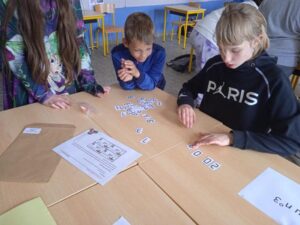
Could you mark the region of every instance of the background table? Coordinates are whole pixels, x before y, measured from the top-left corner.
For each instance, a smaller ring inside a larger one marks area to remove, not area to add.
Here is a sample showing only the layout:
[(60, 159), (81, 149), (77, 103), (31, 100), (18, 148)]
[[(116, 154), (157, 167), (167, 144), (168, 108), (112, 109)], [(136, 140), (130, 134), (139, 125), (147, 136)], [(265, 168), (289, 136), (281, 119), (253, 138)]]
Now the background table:
[(179, 13), (185, 15), (184, 37), (183, 49), (184, 48), (186, 48), (187, 33), (187, 29), (188, 19), (190, 15), (194, 15), (201, 14), (202, 16), (202, 18), (204, 18), (204, 14), (206, 10), (202, 8), (196, 8), (191, 6), (185, 5), (171, 5), (169, 6), (165, 6), (164, 9), (164, 26), (163, 37), (163, 41), (167, 40), (166, 39), (166, 30), (167, 16), (168, 12), (172, 12)]
[[(94, 49), (93, 32), (93, 22), (96, 21), (99, 28), (101, 26), (104, 31), (105, 29), (105, 27), (104, 14), (96, 12), (92, 10), (82, 10), (84, 23), (85, 22), (88, 22), (89, 24), (89, 30), (90, 46), (92, 50)], [(105, 43), (105, 35), (102, 35), (103, 53), (105, 57), (106, 55), (108, 50), (106, 50)], [(98, 45), (96, 46), (98, 49)], [(95, 37), (98, 38), (100, 37)], [(100, 22), (101, 20), (101, 24)], [(96, 42), (98, 43), (98, 41)]]

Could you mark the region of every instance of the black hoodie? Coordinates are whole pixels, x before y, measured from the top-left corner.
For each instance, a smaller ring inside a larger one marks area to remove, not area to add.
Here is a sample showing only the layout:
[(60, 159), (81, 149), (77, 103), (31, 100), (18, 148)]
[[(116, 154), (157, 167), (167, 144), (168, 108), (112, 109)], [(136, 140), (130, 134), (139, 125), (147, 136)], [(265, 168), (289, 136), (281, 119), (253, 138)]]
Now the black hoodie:
[(281, 70), (277, 67), (274, 59), (269, 56), (265, 51), (254, 59), (246, 62), (234, 70), (226, 67), (219, 54), (208, 61), (203, 69), (193, 78), (184, 84), (179, 93), (177, 101), (178, 105), (187, 104), (198, 108), (205, 113), (219, 120), (232, 129), (233, 135), (233, 146), (243, 149), (252, 149), (265, 152), (276, 153), (283, 156), (293, 155), (300, 150), (300, 106), (294, 94), (288, 79)]

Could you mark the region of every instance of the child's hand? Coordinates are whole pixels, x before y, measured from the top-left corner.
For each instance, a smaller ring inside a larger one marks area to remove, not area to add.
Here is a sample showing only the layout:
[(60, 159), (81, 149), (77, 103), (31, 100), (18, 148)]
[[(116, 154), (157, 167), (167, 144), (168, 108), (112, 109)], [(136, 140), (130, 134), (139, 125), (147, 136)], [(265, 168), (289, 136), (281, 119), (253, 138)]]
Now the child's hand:
[(200, 134), (199, 138), (198, 139), (193, 145), (193, 149), (197, 149), (199, 146), (206, 145), (212, 145), (227, 146), (232, 144), (233, 140), (232, 134), (228, 133), (209, 133), (207, 134)]
[(121, 61), (122, 65), (122, 68), (126, 69), (130, 75), (136, 78), (139, 78), (140, 77), (140, 73), (138, 69), (136, 67), (134, 63), (130, 60), (126, 60), (122, 59)]
[(179, 120), (183, 123), (184, 126), (188, 128), (192, 128), (193, 124), (195, 123), (196, 117), (194, 110), (191, 106), (187, 104), (182, 104), (184, 105), (179, 106), (177, 111)]
[(121, 80), (125, 82), (130, 81), (134, 78), (133, 77), (126, 68), (121, 68), (123, 69), (118, 70), (118, 76), (120, 79)]
[(104, 93), (97, 93), (96, 96), (101, 98), (102, 97), (103, 97), (108, 94), (110, 93), (111, 87), (109, 86), (105, 86), (103, 87)]
[(69, 109), (71, 104), (71, 102), (68, 96), (64, 95), (53, 95), (43, 102), (44, 105), (57, 109)]

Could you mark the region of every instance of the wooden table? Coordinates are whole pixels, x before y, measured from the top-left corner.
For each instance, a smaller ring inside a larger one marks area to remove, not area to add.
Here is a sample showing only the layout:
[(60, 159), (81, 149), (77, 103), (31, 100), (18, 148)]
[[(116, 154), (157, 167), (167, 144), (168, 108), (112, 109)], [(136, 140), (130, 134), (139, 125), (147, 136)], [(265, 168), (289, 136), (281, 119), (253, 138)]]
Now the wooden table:
[[(238, 195), (241, 190), (268, 167), (272, 168), (297, 182), (300, 182), (300, 168), (281, 157), (276, 155), (244, 150), (240, 150), (229, 147), (206, 146), (201, 148), (202, 153), (199, 157), (192, 156), (192, 151), (187, 150), (186, 143), (182, 143), (171, 149), (159, 155), (139, 164), (139, 165), (162, 189), (165, 192), (198, 224), (230, 225), (235, 224), (251, 225), (253, 224), (260, 225), (276, 224), (273, 220)], [(222, 165), (218, 170), (213, 171), (201, 161), (208, 157), (211, 158)]]
[[(38, 196), (42, 197), (46, 205), (52, 205), (97, 183), (66, 161), (61, 159), (55, 171), (47, 183), (32, 183), (10, 182), (0, 181), (0, 214), (9, 209), (23, 202)], [(89, 97), (89, 103), (100, 99), (85, 93), (79, 93), (72, 96), (73, 102), (73, 107), (69, 110), (55, 110), (37, 103), (0, 112), (0, 141), (0, 155), (4, 152), (9, 145), (13, 141), (26, 125), (37, 122), (42, 123), (71, 124), (76, 125), (75, 135), (80, 133), (90, 128), (95, 128), (101, 130), (101, 127), (97, 126), (91, 119), (82, 113), (79, 109), (78, 103), (83, 102), (87, 94)]]
[(207, 9), (200, 8), (196, 8), (191, 6), (185, 5), (171, 5), (169, 6), (165, 6), (164, 9), (164, 26), (163, 37), (163, 41), (167, 40), (166, 39), (166, 25), (168, 12), (172, 12), (179, 13), (185, 15), (184, 37), (183, 48), (186, 48), (187, 32), (187, 28), (188, 20), (190, 15), (196, 15), (201, 14), (202, 16), (202, 18), (204, 18), (204, 14), (206, 10)]
[[(197, 121), (201, 121), (201, 126), (196, 126), (192, 129), (187, 129), (180, 124), (178, 120), (176, 110), (177, 106), (175, 97), (159, 89), (155, 89), (154, 91), (143, 91), (139, 90), (131, 91), (125, 91), (120, 88), (119, 85), (113, 85), (111, 93), (100, 101), (97, 102), (97, 108), (101, 109), (101, 114), (91, 114), (91, 119), (97, 123), (103, 130), (116, 139), (142, 153), (142, 157), (137, 160), (140, 162), (146, 160), (174, 146), (183, 141), (191, 141), (199, 132), (214, 131), (214, 128), (222, 124), (221, 122), (198, 111), (196, 113), (197, 117)], [(117, 111), (114, 107), (129, 103), (138, 104), (137, 101), (139, 98), (150, 99), (154, 97), (161, 102), (161, 106), (156, 106), (155, 109), (151, 109), (144, 111), (138, 116), (129, 116), (121, 117), (121, 111)], [(148, 137), (152, 140), (147, 145), (139, 143), (144, 137)], [(144, 113), (154, 119), (155, 123), (148, 123), (143, 115)], [(136, 133), (136, 128), (143, 128), (143, 132), (141, 135)]]
[[(238, 192), (269, 166), (295, 181), (300, 183), (300, 168), (279, 156), (247, 150), (240, 150), (229, 147), (206, 146), (201, 148), (202, 154), (192, 156), (193, 151), (187, 149), (187, 145), (194, 141), (200, 132), (227, 132), (231, 129), (199, 111), (195, 112), (198, 120), (192, 129), (185, 128), (178, 123), (176, 111), (176, 98), (158, 89), (151, 91), (124, 91), (117, 85), (113, 85), (110, 94), (103, 98), (97, 98), (86, 93), (78, 93), (71, 96), (72, 106), (70, 110), (55, 110), (39, 104), (33, 104), (5, 111), (0, 112), (0, 155), (9, 146), (24, 126), (33, 122), (74, 124), (76, 126), (75, 135), (91, 128), (102, 130), (121, 142), (133, 148), (143, 154), (137, 163), (126, 169), (104, 186), (99, 185), (79, 170), (62, 159), (48, 183), (0, 182), (0, 214), (9, 209), (23, 202), (39, 196), (43, 199), (58, 224), (111, 224), (117, 220), (119, 216), (123, 216), (133, 224), (265, 224), (275, 224), (272, 220), (239, 196)], [(143, 116), (131, 116), (121, 117), (120, 111), (115, 110), (115, 105), (122, 105), (129, 102), (135, 103), (135, 99), (142, 98), (157, 98), (162, 104), (154, 109), (145, 112), (157, 121), (152, 124), (146, 123)], [(222, 165), (218, 170), (214, 171), (201, 162), (208, 157)], [(144, 127), (143, 135), (151, 137), (151, 141), (145, 145), (140, 145), (141, 136), (134, 131), (138, 127)], [(79, 104), (84, 104), (90, 108), (90, 113), (84, 114), (80, 111)]]
[[(104, 14), (90, 10), (84, 10), (82, 11), (83, 15), (83, 18), (84, 22), (89, 22), (89, 28), (90, 46), (93, 51), (94, 47), (93, 34), (93, 21), (97, 21), (98, 27), (100, 27), (101, 26), (103, 30), (105, 29)], [(103, 53), (105, 57), (107, 52), (108, 51), (105, 46), (105, 35), (102, 35)], [(98, 48), (98, 40), (97, 43), (96, 47)], [(101, 20), (101, 24), (100, 22)]]
[(50, 212), (56, 221), (58, 225), (93, 225), (97, 224), (106, 225), (112, 225), (121, 216), (127, 219), (131, 225), (164, 225), (168, 224), (177, 225), (194, 225), (193, 221), (145, 174), (139, 167), (136, 166), (120, 174), (105, 186), (97, 185), (74, 196), (49, 208)]

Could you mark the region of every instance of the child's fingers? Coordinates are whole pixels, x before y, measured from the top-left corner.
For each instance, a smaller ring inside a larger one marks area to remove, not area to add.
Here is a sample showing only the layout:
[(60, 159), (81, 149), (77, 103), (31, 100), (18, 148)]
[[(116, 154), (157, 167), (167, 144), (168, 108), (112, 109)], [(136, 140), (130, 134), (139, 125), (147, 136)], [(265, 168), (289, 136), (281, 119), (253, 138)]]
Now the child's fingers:
[(110, 93), (111, 87), (109, 86), (105, 86), (103, 87), (104, 93), (105, 94), (106, 94)]
[(183, 124), (185, 126), (188, 128), (191, 128), (195, 122), (195, 113), (192, 107), (191, 107), (187, 105), (183, 105), (178, 108), (178, 113), (179, 119)]
[(123, 68), (121, 70), (120, 68), (117, 72), (118, 76), (119, 75), (125, 72), (127, 70)]
[(71, 107), (69, 105), (65, 103), (60, 101), (55, 101), (57, 102), (53, 102), (51, 105), (52, 108), (59, 109), (68, 109)]
[(123, 81), (127, 79), (128, 79), (128, 75), (127, 74), (123, 74), (118, 77)]
[(122, 81), (127, 74), (127, 71), (123, 69), (121, 70), (119, 70), (118, 72), (118, 76)]
[(128, 75), (124, 77), (123, 81), (127, 82), (128, 81), (132, 80), (133, 77), (130, 75)]
[(136, 67), (135, 64), (131, 63), (127, 64), (125, 64), (124, 68), (132, 70), (137, 68)]
[(129, 74), (127, 70), (125, 70), (121, 72), (118, 74), (119, 79), (126, 82), (127, 81), (133, 80), (131, 79), (133, 78), (131, 74)]
[(231, 141), (230, 138), (230, 134), (224, 133), (209, 133), (207, 134), (200, 134), (200, 135), (197, 141), (193, 144), (193, 148), (196, 148), (202, 145), (213, 145), (226, 146), (230, 145)]
[(50, 104), (50, 107), (56, 109), (60, 109), (59, 106), (58, 106), (54, 103)]
[(125, 61), (122, 57), (121, 62), (121, 68), (124, 68), (125, 66)]
[(69, 109), (71, 104), (71, 102), (68, 96), (64, 95), (53, 95), (42, 104), (44, 104), (53, 108), (58, 109)]

